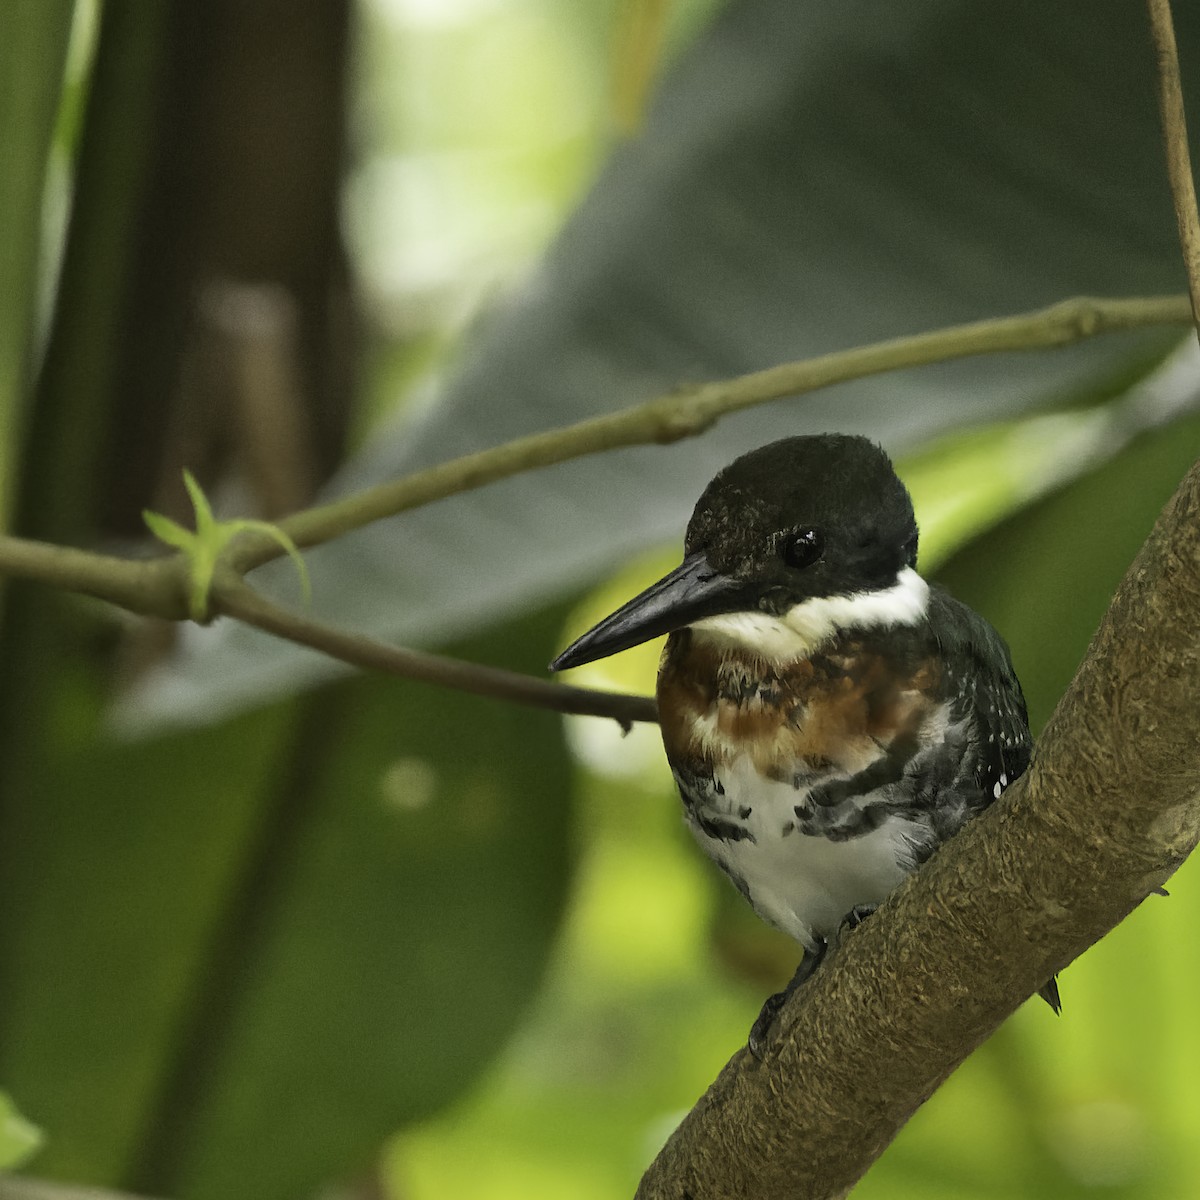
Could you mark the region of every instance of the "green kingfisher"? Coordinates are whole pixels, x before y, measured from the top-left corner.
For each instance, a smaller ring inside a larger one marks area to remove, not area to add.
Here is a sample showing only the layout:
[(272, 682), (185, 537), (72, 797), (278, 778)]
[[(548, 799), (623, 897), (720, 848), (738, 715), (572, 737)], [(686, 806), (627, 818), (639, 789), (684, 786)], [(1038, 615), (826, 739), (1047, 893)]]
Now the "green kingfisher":
[[(1026, 707), (1006, 644), (982, 616), (924, 580), (916, 570), (918, 531), (911, 499), (885, 452), (864, 437), (828, 434), (785, 438), (740, 457), (708, 483), (689, 521), (682, 564), (581, 636), (550, 665), (553, 670), (575, 667), (668, 633), (657, 679), (657, 704), (665, 749), (693, 835), (763, 919), (801, 943), (802, 959), (788, 988), (769, 998), (751, 1032), (750, 1049), (761, 1057), (773, 1021), (787, 995), (812, 974), (830, 942), (864, 918), (945, 840), (994, 800), (1026, 769), (1032, 751)], [(1039, 993), (1058, 1011), (1059, 997), (1053, 978)]]

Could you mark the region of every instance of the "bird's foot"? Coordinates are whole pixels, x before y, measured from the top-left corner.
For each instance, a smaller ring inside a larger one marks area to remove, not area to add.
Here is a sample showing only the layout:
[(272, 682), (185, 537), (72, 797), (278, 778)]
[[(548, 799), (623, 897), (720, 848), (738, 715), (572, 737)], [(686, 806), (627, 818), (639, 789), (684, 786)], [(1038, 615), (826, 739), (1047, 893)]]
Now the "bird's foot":
[(801, 959), (793, 976), (783, 990), (768, 997), (752, 1027), (748, 1039), (748, 1049), (757, 1060), (762, 1061), (767, 1047), (769, 1033), (779, 1013), (790, 995), (810, 977), (823, 959), (827, 948), (825, 941), (820, 939), (816, 949), (805, 948)]
[(855, 905), (843, 918), (840, 924), (834, 941), (840, 943), (846, 934), (854, 930), (876, 911), (878, 905)]
[(815, 950), (806, 948), (792, 978), (783, 990), (768, 997), (751, 1029), (748, 1040), (748, 1048), (755, 1058), (762, 1062), (767, 1046), (770, 1030), (789, 996), (811, 976), (823, 960), (830, 944), (839, 944), (846, 934), (855, 929), (876, 911), (877, 905), (856, 905), (846, 914), (834, 936), (828, 941), (820, 939)]
[(770, 995), (764, 1002), (758, 1016), (751, 1027), (747, 1042), (748, 1049), (756, 1060), (763, 1061), (767, 1045), (767, 1037), (790, 992), (786, 990)]

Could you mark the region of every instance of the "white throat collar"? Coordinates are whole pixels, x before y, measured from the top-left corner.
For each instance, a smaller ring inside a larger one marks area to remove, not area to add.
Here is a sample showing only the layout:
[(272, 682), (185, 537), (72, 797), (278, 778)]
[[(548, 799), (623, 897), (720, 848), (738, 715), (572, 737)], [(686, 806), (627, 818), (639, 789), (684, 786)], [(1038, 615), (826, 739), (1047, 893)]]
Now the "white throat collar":
[(701, 619), (690, 627), (704, 639), (726, 644), (730, 649), (748, 650), (772, 661), (790, 662), (809, 657), (842, 631), (915, 625), (924, 618), (928, 605), (929, 585), (914, 569), (906, 567), (898, 574), (896, 583), (889, 588), (840, 596), (811, 598), (800, 602), (778, 617), (758, 612), (737, 612)]

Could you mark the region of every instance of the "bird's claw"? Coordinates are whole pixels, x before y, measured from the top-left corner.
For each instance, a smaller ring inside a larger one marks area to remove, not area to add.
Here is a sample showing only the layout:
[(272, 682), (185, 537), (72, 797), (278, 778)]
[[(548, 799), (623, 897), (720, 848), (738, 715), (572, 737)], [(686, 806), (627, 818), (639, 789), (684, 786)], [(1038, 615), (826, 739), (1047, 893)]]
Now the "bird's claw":
[(871, 904), (865, 905), (855, 905), (843, 918), (836, 933), (838, 942), (848, 933), (859, 927), (869, 916), (873, 915), (878, 906)]
[[(817, 949), (806, 948), (794, 975), (785, 988), (767, 998), (750, 1030), (747, 1043), (749, 1051), (757, 1060), (762, 1061), (767, 1048), (770, 1031), (789, 996), (812, 975), (823, 959), (829, 944), (824, 940), (820, 940)], [(876, 911), (876, 905), (855, 905), (844, 917), (832, 941), (834, 945)]]
[(769, 996), (764, 1002), (758, 1016), (751, 1027), (747, 1042), (747, 1047), (754, 1058), (761, 1062), (764, 1057), (767, 1046), (767, 1038), (773, 1025), (789, 994), (785, 989)]
[(752, 1027), (747, 1042), (748, 1049), (755, 1059), (762, 1061), (766, 1052), (770, 1030), (789, 996), (811, 976), (823, 959), (827, 948), (826, 942), (821, 939), (815, 949), (805, 948), (801, 959), (792, 978), (783, 990), (768, 997)]

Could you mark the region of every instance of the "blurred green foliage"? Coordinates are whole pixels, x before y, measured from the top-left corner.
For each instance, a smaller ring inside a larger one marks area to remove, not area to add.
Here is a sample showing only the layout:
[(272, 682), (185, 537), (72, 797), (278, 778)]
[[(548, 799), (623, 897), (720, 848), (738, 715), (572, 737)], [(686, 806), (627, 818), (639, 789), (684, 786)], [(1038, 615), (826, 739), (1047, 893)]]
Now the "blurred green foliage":
[[(741, 1043), (766, 991), (789, 974), (795, 948), (758, 923), (687, 839), (653, 730), (571, 721), (381, 679), (343, 679), (302, 695), (292, 679), (259, 711), (125, 741), (105, 722), (109, 705), (150, 650), (97, 607), (9, 585), (0, 636), (0, 1083), (49, 1139), (29, 1168), (48, 1177), (124, 1186), (184, 1200), (287, 1200), (378, 1172), (404, 1200), (626, 1197), (671, 1127)], [(668, 5), (662, 45), (638, 46), (635, 1), (363, 0), (358, 9), (354, 127), (362, 140), (346, 177), (344, 217), (375, 353), (350, 420), (357, 444), (421, 394), (426, 371), (471, 347), (479, 303), (546, 244), (613, 142), (614, 113), (638, 88), (620, 69), (639, 54), (646, 84), (703, 32), (717, 6), (709, 0)], [(93, 73), (62, 83), (71, 30), (94, 6), (19, 0), (0, 11), (0, 208), (10, 215), (0, 291), (0, 430), (19, 496), (19, 531), (90, 543), (124, 534), (100, 522), (94, 481), (123, 474), (132, 423), (112, 396), (127, 384), (114, 345), (141, 336), (124, 303), (145, 223), (148, 163), (169, 175), (174, 159), (154, 135), (185, 0), (154, 6), (106, 0)], [(1190, 948), (1200, 895), (1189, 863), (1165, 900), (1153, 898), (1063, 976), (1064, 1017), (1027, 1005), (926, 1105), (855, 1193), (865, 1197), (1191, 1197), (1200, 1109), (1194, 1005), (1200, 962)], [(1009, 639), (1039, 726), (1070, 677), (1119, 577), (1200, 443), (1194, 390), (1157, 409), (1138, 397), (1166, 342), (1127, 346), (1118, 368), (1078, 370), (1075, 388), (1019, 401), (1035, 415), (981, 424), (947, 410), (943, 432), (899, 460), (923, 521), (922, 566), (991, 618)], [(463, 656), (538, 673), (561, 642), (660, 571), (677, 549), (644, 555), (568, 613), (551, 595), (450, 648)], [(56, 322), (42, 360), (36, 306), (56, 279), (55, 207), (68, 203), (62, 180), (43, 201), (55, 128), (57, 154), (75, 163), (77, 193)], [(693, 113), (695, 140), (664, 164), (701, 189), (711, 165), (705, 134), (720, 129), (723, 78)], [(649, 689), (656, 651), (646, 646), (579, 675), (590, 682)], [(0, 1168), (13, 1166), (38, 1140), (0, 1092)], [(334, 584), (388, 606), (390, 582), (367, 560)], [(966, 259), (942, 265), (968, 293), (993, 267)], [(674, 318), (698, 347), (716, 340), (682, 298)], [(602, 213), (593, 253), (618, 255), (622, 231)], [(878, 248), (853, 241), (856, 212), (847, 208), (847, 260), (872, 261)], [(1075, 104), (1045, 68), (1038, 103)], [(396, 545), (415, 564), (439, 548), (402, 533)], [(1136, 239), (1121, 227), (1096, 253), (1120, 257)], [(871, 402), (879, 419), (895, 417), (895, 399), (882, 385)], [(1048, 203), (1059, 195), (1053, 169), (1034, 163)], [(1083, 270), (1073, 250), (1051, 265), (1068, 279)], [(205, 407), (181, 385), (161, 405)], [(267, 26), (295, 15), (253, 0)], [(900, 254), (892, 306), (907, 304)], [(198, 233), (180, 218), (179, 257)], [(95, 83), (82, 126), (81, 95)]]
[(0, 1090), (0, 1171), (10, 1170), (20, 1165), (35, 1154), (44, 1140), (43, 1132), (20, 1115), (9, 1096)]

